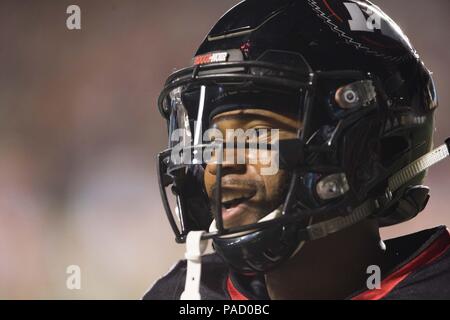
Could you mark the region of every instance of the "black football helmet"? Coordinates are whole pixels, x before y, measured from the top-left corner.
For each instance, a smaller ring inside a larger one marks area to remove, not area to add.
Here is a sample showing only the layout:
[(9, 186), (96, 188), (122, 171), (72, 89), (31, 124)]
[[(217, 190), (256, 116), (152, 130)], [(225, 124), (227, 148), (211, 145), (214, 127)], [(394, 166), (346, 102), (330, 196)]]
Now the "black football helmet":
[[(215, 250), (235, 269), (242, 272), (264, 272), (275, 267), (293, 255), (301, 243), (324, 237), (364, 219), (378, 219), (380, 226), (392, 225), (411, 219), (424, 209), (428, 199), (428, 188), (421, 185), (429, 163), (424, 164), (424, 157), (431, 151), (434, 126), (434, 111), (438, 104), (432, 77), (403, 32), (380, 8), (366, 0), (245, 0), (229, 10), (209, 32), (193, 58), (192, 65), (171, 75), (166, 82), (158, 101), (160, 112), (167, 121), (170, 147), (158, 155), (160, 189), (164, 206), (178, 242), (185, 242), (187, 234), (194, 230), (205, 230), (204, 239), (212, 239)], [(195, 157), (211, 144), (200, 142), (201, 132), (209, 127), (210, 118), (222, 111), (255, 107), (294, 113), (303, 124), (297, 138), (279, 142), (280, 168), (289, 172), (290, 182), (278, 214), (255, 224), (225, 229), (220, 211), (222, 170), (218, 167), (215, 198), (218, 205), (212, 210), (203, 182), (205, 164)]]

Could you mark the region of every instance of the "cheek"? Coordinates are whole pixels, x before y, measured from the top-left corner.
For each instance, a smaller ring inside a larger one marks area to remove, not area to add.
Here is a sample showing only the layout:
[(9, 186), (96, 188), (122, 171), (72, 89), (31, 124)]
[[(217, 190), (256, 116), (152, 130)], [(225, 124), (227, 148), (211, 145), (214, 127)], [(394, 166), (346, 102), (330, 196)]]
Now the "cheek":
[(283, 195), (287, 187), (288, 181), (287, 176), (288, 176), (286, 172), (280, 169), (277, 174), (273, 175), (262, 176), (263, 178), (266, 191), (266, 198), (268, 202), (278, 202)]
[(207, 167), (204, 173), (204, 182), (205, 188), (209, 197), (211, 197), (212, 191), (212, 189), (215, 183), (215, 176), (208, 172), (208, 168)]

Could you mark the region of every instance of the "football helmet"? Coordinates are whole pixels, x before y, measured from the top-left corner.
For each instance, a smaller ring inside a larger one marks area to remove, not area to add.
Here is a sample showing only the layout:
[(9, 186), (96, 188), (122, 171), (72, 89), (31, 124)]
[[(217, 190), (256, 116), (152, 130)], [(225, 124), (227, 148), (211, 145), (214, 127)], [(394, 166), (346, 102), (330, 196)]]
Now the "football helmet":
[[(293, 256), (304, 241), (312, 241), (343, 229), (364, 219), (376, 219), (381, 226), (393, 225), (413, 218), (424, 209), (428, 199), (428, 188), (421, 184), (429, 165), (448, 155), (448, 144), (431, 152), (435, 110), (438, 104), (432, 76), (399, 26), (378, 7), (366, 0), (265, 0), (245, 0), (229, 10), (210, 31), (195, 54), (191, 66), (173, 73), (167, 80), (158, 101), (159, 110), (168, 123), (169, 148), (158, 155), (158, 169), (161, 194), (165, 210), (178, 242), (185, 242), (189, 231), (205, 230), (203, 239), (212, 239), (214, 248), (230, 266), (241, 272), (266, 272)], [(221, 181), (223, 174), (219, 161), (214, 197), (216, 206), (212, 206), (203, 182), (205, 161), (197, 156), (213, 146), (220, 153), (224, 150), (223, 141), (215, 140), (204, 143), (202, 133), (210, 127), (211, 118), (223, 112), (254, 107), (293, 114), (303, 123), (295, 139), (280, 140), (277, 150), (280, 168), (289, 172), (289, 184), (279, 208), (257, 223), (229, 228), (224, 227), (221, 211)]]

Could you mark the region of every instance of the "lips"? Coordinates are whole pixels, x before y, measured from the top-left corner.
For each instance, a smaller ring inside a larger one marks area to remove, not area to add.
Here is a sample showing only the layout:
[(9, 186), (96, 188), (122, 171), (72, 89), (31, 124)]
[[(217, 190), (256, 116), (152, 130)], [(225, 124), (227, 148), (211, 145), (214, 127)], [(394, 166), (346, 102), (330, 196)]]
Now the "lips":
[(222, 207), (222, 217), (225, 227), (228, 227), (240, 225), (242, 223), (237, 223), (233, 221), (239, 221), (245, 212), (249, 207), (245, 203), (241, 203), (236, 206), (228, 208)]
[(239, 197), (241, 198), (234, 199), (227, 201), (222, 201), (222, 207), (224, 207), (224, 209), (229, 209), (235, 207), (244, 202), (250, 199), (251, 198), (245, 197)]
[(257, 191), (243, 190), (224, 190), (222, 197), (222, 218), (224, 223), (229, 224), (233, 221), (237, 221), (249, 208), (248, 202), (253, 198)]

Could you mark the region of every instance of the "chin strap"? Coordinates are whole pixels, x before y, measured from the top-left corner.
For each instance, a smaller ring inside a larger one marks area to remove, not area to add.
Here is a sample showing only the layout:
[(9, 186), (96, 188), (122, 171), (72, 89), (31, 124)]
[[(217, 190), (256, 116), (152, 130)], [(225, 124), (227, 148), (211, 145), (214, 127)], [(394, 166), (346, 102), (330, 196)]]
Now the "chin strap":
[(208, 244), (208, 240), (203, 240), (201, 239), (205, 231), (192, 231), (188, 233), (186, 241), (186, 250), (185, 257), (187, 261), (187, 270), (186, 275), (185, 290), (181, 295), (180, 300), (201, 300), (201, 296), (199, 291), (201, 278), (201, 260), (202, 256), (206, 250)]
[(394, 192), (407, 182), (413, 178), (418, 174), (449, 156), (450, 148), (450, 138), (446, 139), (446, 143), (426, 154), (411, 163), (402, 169), (391, 177), (388, 182), (388, 191)]
[(409, 164), (390, 177), (388, 181), (388, 186), (385, 193), (381, 198), (375, 199), (369, 199), (354, 210), (351, 214), (342, 217), (338, 217), (311, 225), (306, 228), (307, 236), (309, 240), (319, 239), (355, 224), (367, 218), (386, 203), (392, 200), (393, 194), (395, 192), (418, 174), (444, 159), (448, 157), (450, 153), (450, 138), (448, 138), (444, 144), (435, 149)]
[(379, 207), (378, 201), (373, 199), (368, 199), (361, 205), (352, 211), (352, 213), (345, 216), (338, 217), (328, 220), (313, 224), (312, 224), (306, 228), (307, 238), (310, 240), (314, 240), (322, 238), (328, 235), (336, 232), (346, 228), (359, 222), (367, 218), (376, 211)]

